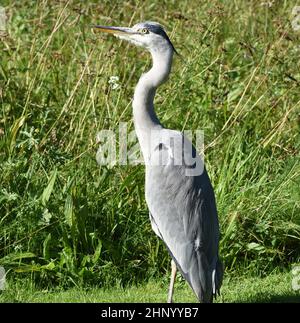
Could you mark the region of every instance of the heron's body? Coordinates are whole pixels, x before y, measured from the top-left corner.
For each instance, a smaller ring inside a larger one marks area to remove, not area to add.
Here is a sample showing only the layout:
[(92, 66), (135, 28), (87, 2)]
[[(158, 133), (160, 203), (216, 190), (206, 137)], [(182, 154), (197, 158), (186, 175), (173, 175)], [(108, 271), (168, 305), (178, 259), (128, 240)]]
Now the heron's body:
[[(146, 22), (134, 26), (128, 33), (133, 35), (127, 38), (125, 30), (120, 36), (135, 43), (143, 42), (139, 35), (133, 36), (146, 27), (149, 33), (155, 34), (153, 40), (146, 40), (145, 47), (151, 52), (153, 63), (152, 68), (146, 74), (142, 75), (136, 87), (133, 102), (133, 113), (135, 128), (145, 161), (146, 169), (145, 194), (153, 230), (164, 242), (174, 262), (201, 302), (211, 302), (213, 297), (219, 290), (222, 282), (223, 270), (218, 254), (219, 236), (219, 227), (214, 192), (210, 181), (201, 159), (190, 142), (181, 132), (164, 128), (159, 121), (155, 113), (153, 101), (157, 87), (166, 81), (171, 69), (174, 48), (161, 26), (156, 23)], [(197, 165), (201, 172), (192, 173)]]

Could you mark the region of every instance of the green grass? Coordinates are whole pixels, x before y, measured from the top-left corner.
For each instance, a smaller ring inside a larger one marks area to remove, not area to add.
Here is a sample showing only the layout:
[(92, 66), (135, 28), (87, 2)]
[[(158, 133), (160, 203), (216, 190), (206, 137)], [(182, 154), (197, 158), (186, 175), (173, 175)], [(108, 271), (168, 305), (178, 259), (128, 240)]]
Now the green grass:
[[(151, 280), (150, 282), (126, 288), (116, 287), (107, 289), (95, 288), (73, 288), (66, 290), (37, 290), (30, 282), (24, 283), (12, 283), (8, 284), (7, 289), (0, 294), (0, 302), (40, 302), (45, 303), (58, 302), (103, 303), (107, 302), (112, 303), (140, 303), (138, 302), (147, 303), (151, 302), (164, 303), (166, 302), (168, 287), (167, 282)], [(225, 279), (221, 295), (215, 302), (231, 303), (233, 302), (244, 303), (269, 302), (267, 303), (286, 302), (300, 302), (300, 292), (293, 291), (291, 283), (292, 279), (291, 273), (282, 273), (272, 274), (265, 278), (250, 278), (242, 277)], [(179, 303), (191, 303), (196, 302), (196, 298), (187, 284), (182, 281), (175, 284), (174, 298), (174, 302)]]
[[(94, 34), (89, 27), (91, 23), (96, 23), (126, 26), (146, 19), (158, 21), (165, 25), (169, 35), (183, 59), (176, 59), (170, 80), (157, 91), (156, 104), (158, 116), (166, 127), (177, 129), (205, 130), (205, 162), (215, 190), (222, 234), (220, 247), (227, 274), (243, 271), (266, 276), (277, 267), (289, 267), (300, 260), (300, 152), (300, 99), (299, 34), (291, 26), (293, 1), (274, 1), (270, 8), (259, 1), (142, 1), (87, 1), (25, 1), (2, 0), (1, 4), (8, 12), (7, 33), (1, 33), (0, 54), (0, 263), (8, 272), (8, 279), (30, 279), (40, 288), (83, 286), (128, 286), (166, 275), (169, 265), (169, 257), (164, 246), (152, 233), (144, 197), (144, 166), (99, 166), (95, 158), (98, 147), (95, 134), (102, 129), (118, 130), (119, 122), (128, 122), (128, 130), (132, 130), (131, 98), (138, 78), (151, 65), (149, 54), (107, 35)], [(120, 87), (115, 91), (109, 83), (110, 76), (119, 76)]]

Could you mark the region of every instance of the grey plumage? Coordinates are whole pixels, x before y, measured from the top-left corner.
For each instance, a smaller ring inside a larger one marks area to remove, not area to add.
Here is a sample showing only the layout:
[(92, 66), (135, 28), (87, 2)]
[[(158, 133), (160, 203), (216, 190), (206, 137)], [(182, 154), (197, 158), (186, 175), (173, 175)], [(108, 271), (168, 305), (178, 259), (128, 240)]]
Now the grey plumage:
[(163, 27), (158, 23), (150, 21), (146, 21), (135, 25), (135, 28), (146, 28), (153, 33), (154, 33), (161, 36), (169, 43), (172, 48), (174, 52), (178, 54), (174, 46), (168, 36)]
[(153, 66), (148, 72), (142, 75), (136, 87), (133, 102), (133, 112), (135, 128), (145, 161), (146, 171), (145, 191), (151, 224), (154, 231), (164, 242), (173, 260), (201, 302), (211, 302), (213, 298), (219, 291), (222, 283), (223, 269), (218, 250), (219, 242), (219, 226), (214, 192), (203, 162), (188, 139), (181, 132), (164, 128), (158, 119), (155, 113), (153, 102), (157, 87), (167, 80), (171, 69), (173, 56), (175, 49), (169, 38), (161, 25), (154, 22), (145, 22), (137, 24), (131, 28), (95, 26), (101, 29), (149, 50), (152, 56)]
[[(223, 272), (222, 265), (218, 258), (219, 227), (214, 194), (209, 178), (205, 169), (201, 175), (195, 176), (186, 176), (186, 168), (190, 168), (190, 165), (176, 165), (176, 161), (173, 159), (168, 165), (146, 166), (146, 198), (150, 213), (150, 218), (154, 232), (163, 240), (177, 266), (194, 291), (201, 302), (210, 302), (212, 299), (212, 295), (216, 295), (219, 291), (221, 286)], [(182, 154), (191, 154), (189, 149), (184, 149)], [(178, 131), (178, 136), (183, 137)], [(196, 154), (195, 149), (192, 153)]]

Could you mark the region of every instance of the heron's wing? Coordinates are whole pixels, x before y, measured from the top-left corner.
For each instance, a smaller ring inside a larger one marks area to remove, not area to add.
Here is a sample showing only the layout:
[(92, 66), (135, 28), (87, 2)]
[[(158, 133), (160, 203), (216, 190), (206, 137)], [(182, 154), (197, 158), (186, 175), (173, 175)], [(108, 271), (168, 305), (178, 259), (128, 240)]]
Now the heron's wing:
[(149, 212), (149, 216), (151, 224), (152, 229), (155, 233), (160, 239), (163, 239), (160, 233), (159, 228), (158, 228), (154, 219), (151, 213), (152, 212)]
[[(165, 243), (171, 255), (184, 276), (188, 281), (200, 300), (209, 301), (215, 289), (219, 289), (218, 282), (213, 282), (217, 268), (218, 254), (219, 228), (214, 193), (208, 176), (201, 160), (189, 141), (185, 144), (178, 144), (185, 139), (181, 133), (164, 129), (164, 131), (169, 131), (172, 138), (176, 137), (171, 145), (166, 142), (157, 142), (152, 152), (154, 155), (160, 153), (167, 154), (160, 159), (168, 162), (162, 165), (146, 165), (146, 197), (151, 216), (152, 226)], [(195, 176), (186, 176), (199, 166), (202, 173)], [(181, 164), (179, 158), (180, 154), (184, 155)], [(189, 164), (194, 160), (198, 165)]]

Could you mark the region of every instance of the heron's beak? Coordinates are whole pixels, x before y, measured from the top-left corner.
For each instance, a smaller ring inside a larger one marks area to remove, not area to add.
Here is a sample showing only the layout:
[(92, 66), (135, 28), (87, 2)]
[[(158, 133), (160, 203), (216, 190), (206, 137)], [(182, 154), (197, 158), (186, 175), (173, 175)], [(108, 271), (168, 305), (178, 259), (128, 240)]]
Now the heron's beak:
[(131, 28), (121, 27), (113, 27), (97, 25), (92, 25), (92, 29), (93, 28), (99, 29), (98, 30), (103, 32), (110, 33), (117, 36), (129, 36), (137, 33), (132, 30)]

